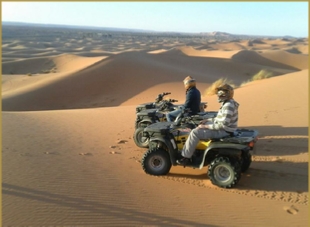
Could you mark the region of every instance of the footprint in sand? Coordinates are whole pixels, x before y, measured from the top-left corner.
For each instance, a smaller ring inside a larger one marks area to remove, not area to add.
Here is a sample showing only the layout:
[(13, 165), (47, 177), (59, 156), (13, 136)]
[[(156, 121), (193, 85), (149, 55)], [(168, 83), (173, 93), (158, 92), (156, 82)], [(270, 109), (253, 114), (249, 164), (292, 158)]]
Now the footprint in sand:
[(118, 144), (124, 144), (128, 142), (127, 140), (122, 140), (118, 141)]
[(49, 151), (45, 152), (44, 154), (51, 155), (58, 155), (60, 153), (56, 152), (47, 152)]
[(21, 153), (20, 156), (33, 157), (31, 156), (34, 156), (29, 153)]
[(92, 153), (79, 153), (79, 155), (88, 156), (92, 156)]
[(298, 209), (292, 205), (289, 207), (284, 207), (283, 209), (289, 213), (290, 214), (296, 215), (298, 213)]

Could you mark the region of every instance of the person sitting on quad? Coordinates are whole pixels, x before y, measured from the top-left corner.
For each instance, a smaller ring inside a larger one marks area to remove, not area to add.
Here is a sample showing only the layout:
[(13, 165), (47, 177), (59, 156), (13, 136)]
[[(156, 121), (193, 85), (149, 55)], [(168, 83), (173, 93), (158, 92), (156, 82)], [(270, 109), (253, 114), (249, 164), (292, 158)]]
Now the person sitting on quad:
[[(188, 109), (190, 109), (190, 115), (194, 115), (200, 112), (201, 95), (200, 91), (196, 88), (196, 80), (190, 76), (187, 76), (183, 81), (186, 91), (186, 100), (184, 104), (183, 108)], [(180, 113), (183, 110), (179, 109), (176, 109), (176, 110), (166, 113), (166, 117), (168, 122), (170, 122), (174, 120)]]
[(177, 163), (185, 166), (190, 160), (200, 140), (213, 139), (221, 138), (229, 135), (233, 135), (234, 131), (237, 129), (238, 121), (238, 110), (239, 104), (233, 99), (234, 91), (233, 87), (228, 84), (223, 84), (216, 88), (215, 91), (218, 97), (218, 102), (222, 104), (215, 118), (211, 118), (202, 120), (198, 126), (191, 131), (187, 139), (181, 152), (182, 158), (177, 160)]

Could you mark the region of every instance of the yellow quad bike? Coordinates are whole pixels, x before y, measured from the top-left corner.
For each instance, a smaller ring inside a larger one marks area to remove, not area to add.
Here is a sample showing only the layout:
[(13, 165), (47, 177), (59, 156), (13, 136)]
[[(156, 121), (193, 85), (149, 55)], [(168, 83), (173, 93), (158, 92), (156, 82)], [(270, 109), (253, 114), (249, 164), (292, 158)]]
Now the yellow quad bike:
[[(251, 152), (255, 149), (255, 145), (258, 139), (258, 131), (247, 129), (237, 129), (233, 136), (228, 136), (224, 138), (202, 141), (198, 144), (190, 162), (185, 166), (188, 167), (201, 169), (205, 166), (208, 166), (208, 176), (212, 183), (213, 184), (225, 188), (232, 188), (237, 184), (241, 177), (241, 173), (246, 171), (250, 166), (252, 159)], [(168, 174), (172, 166), (180, 165), (175, 161), (181, 157), (181, 151), (190, 132), (188, 128), (183, 126), (178, 122), (161, 122), (150, 125), (144, 129), (144, 136), (149, 138), (149, 148), (143, 155), (141, 163), (143, 169), (147, 174), (154, 175), (164, 175)]]

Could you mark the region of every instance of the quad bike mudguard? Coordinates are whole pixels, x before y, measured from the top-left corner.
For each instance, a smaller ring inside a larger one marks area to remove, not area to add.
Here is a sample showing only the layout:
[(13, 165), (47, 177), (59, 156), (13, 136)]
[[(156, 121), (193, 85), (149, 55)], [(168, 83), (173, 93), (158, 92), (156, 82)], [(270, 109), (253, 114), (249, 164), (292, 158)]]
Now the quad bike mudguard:
[(135, 128), (142, 127), (146, 127), (148, 125), (155, 123), (158, 119), (158, 117), (156, 115), (156, 109), (146, 109), (141, 111), (136, 114)]
[(211, 150), (216, 149), (217, 149), (217, 153), (220, 155), (227, 156), (238, 156), (238, 158), (241, 154), (243, 149), (247, 149), (249, 147), (246, 145), (240, 144), (222, 143), (218, 143), (214, 142), (210, 144), (205, 151), (204, 154), (202, 161), (200, 164), (199, 169), (203, 168), (204, 166), (205, 161), (206, 157)]
[(136, 123), (136, 128), (141, 127), (147, 127), (149, 125), (155, 123), (150, 119), (145, 119), (141, 121)]
[(176, 161), (177, 159), (177, 154), (178, 150), (176, 145), (176, 148), (175, 148), (170, 140), (174, 140), (174, 138), (162, 137), (154, 137), (150, 139), (149, 144), (149, 148), (152, 148), (154, 146), (160, 146), (164, 143), (167, 148), (167, 151), (169, 154), (171, 161), (171, 162), (173, 165), (177, 165)]

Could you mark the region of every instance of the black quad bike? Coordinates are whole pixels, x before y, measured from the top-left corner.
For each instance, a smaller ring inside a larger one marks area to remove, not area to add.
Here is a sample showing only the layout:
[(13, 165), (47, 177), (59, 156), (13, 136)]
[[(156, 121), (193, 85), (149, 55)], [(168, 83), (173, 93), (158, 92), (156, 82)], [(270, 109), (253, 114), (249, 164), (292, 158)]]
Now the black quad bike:
[[(258, 139), (258, 131), (247, 129), (237, 129), (233, 136), (229, 136), (219, 139), (204, 140), (200, 141), (196, 148), (196, 150), (190, 161), (186, 166), (187, 167), (202, 169), (204, 166), (208, 166), (208, 176), (212, 183), (213, 184), (225, 188), (232, 188), (237, 184), (241, 177), (241, 173), (246, 171), (249, 168), (252, 161), (252, 157), (251, 153)], [(181, 157), (181, 151), (189, 134), (190, 131), (187, 126), (182, 126), (181, 118), (174, 122), (161, 122), (153, 124), (145, 128), (143, 136), (149, 138), (149, 147), (143, 156), (141, 163), (143, 169), (147, 174), (154, 175), (164, 175), (168, 174), (172, 166), (180, 165), (175, 161)]]
[(157, 122), (161, 122), (166, 121), (166, 113), (177, 109), (182, 107), (173, 104), (179, 100), (171, 99), (165, 99), (156, 104), (156, 108), (147, 108), (137, 111), (137, 108), (136, 111), (135, 129), (140, 128), (144, 128), (149, 125)]
[[(164, 96), (171, 94), (170, 92), (165, 92), (161, 93), (156, 97), (155, 102), (151, 102), (140, 104), (137, 106), (136, 107), (136, 113), (138, 113), (143, 110), (150, 109), (157, 109), (161, 104), (164, 99)], [(173, 101), (171, 102), (176, 102), (177, 100)]]
[[(136, 108), (136, 112), (135, 129), (142, 127), (144, 128), (150, 124), (158, 122), (166, 121), (166, 113), (175, 110), (179, 108), (182, 108), (183, 105), (177, 105), (173, 104), (179, 100), (171, 99), (164, 99), (164, 96), (171, 94), (170, 92), (164, 92), (160, 94), (159, 94), (155, 100), (155, 102), (151, 102), (142, 104), (139, 104)], [(207, 108), (207, 104), (206, 102), (202, 102), (200, 107), (200, 111), (202, 115), (204, 113), (206, 108)]]

